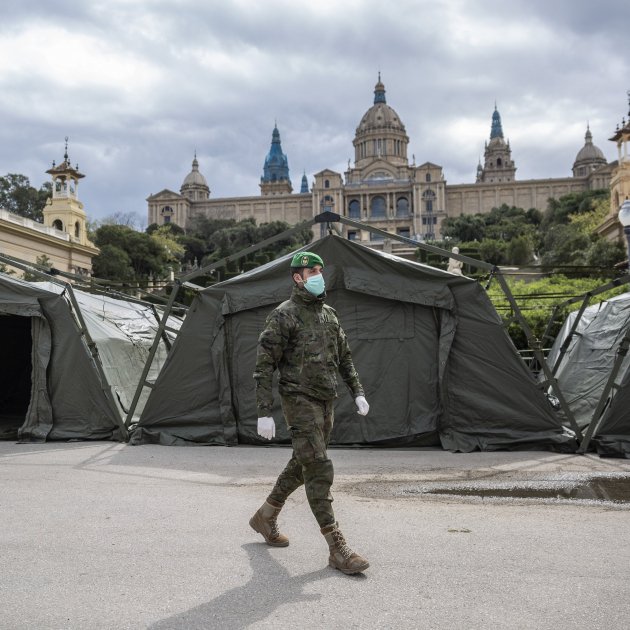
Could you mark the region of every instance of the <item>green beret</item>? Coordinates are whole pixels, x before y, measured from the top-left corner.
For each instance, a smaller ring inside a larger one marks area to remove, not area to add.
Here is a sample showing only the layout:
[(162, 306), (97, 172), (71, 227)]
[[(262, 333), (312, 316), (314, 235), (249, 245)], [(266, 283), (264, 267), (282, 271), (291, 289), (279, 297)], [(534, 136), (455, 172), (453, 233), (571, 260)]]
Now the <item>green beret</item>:
[(301, 268), (305, 267), (310, 268), (314, 267), (316, 265), (320, 265), (323, 269), (324, 263), (320, 256), (314, 253), (305, 251), (307, 252), (299, 252), (294, 255), (291, 261), (291, 268)]

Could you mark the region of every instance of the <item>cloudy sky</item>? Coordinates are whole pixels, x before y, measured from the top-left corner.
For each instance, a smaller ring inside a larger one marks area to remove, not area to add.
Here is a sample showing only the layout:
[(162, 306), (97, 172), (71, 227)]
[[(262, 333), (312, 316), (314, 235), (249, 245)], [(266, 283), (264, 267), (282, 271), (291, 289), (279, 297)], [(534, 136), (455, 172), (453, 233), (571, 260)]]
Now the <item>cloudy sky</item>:
[(107, 0), (3, 0), (0, 30), (0, 174), (22, 173), (37, 187), (47, 180), (46, 169), (63, 158), (64, 137), (69, 135), (69, 156), (86, 176), (79, 191), (90, 219), (102, 219), (116, 212), (146, 214), (146, 197), (165, 188), (177, 191), (190, 168), (195, 150), (214, 197), (259, 194), (259, 181), (275, 121), (288, 157), (294, 189), (298, 189), (303, 171), (310, 178), (325, 167), (343, 172), (353, 154), (352, 142), (358, 121), (373, 102), (373, 90), (380, 70), (388, 102), (398, 113), (409, 135), (409, 158), (441, 164), (449, 184), (472, 182), (490, 130), (491, 115), (496, 101), (520, 179), (568, 176), (588, 123), (597, 144), (609, 160), (617, 159), (615, 146), (607, 140), (628, 110), (630, 59), (628, 36), (630, 4), (627, 0), (497, 0)]

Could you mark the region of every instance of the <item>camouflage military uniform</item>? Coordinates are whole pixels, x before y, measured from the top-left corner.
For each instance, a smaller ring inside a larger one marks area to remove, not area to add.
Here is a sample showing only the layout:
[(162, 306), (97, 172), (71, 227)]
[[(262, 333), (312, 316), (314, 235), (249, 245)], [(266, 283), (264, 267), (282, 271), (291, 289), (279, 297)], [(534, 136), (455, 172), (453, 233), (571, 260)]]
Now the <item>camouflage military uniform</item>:
[(355, 398), (365, 395), (353, 364), (349, 346), (334, 309), (326, 305), (322, 296), (316, 298), (303, 288), (295, 286), (290, 299), (277, 307), (267, 318), (265, 328), (259, 337), (257, 360), (255, 373), (258, 411), (259, 417), (270, 416), (272, 407), (272, 376), (275, 369), (279, 370), (279, 389), (282, 399), (282, 409), (292, 438), (293, 456), (279, 477), (269, 497), (282, 504), (297, 487), (304, 484), (310, 506), (320, 526), (325, 527), (335, 523), (330, 490), (334, 475), (332, 463), (327, 454), (327, 448), (333, 424), (333, 406), (337, 393), (337, 370)]

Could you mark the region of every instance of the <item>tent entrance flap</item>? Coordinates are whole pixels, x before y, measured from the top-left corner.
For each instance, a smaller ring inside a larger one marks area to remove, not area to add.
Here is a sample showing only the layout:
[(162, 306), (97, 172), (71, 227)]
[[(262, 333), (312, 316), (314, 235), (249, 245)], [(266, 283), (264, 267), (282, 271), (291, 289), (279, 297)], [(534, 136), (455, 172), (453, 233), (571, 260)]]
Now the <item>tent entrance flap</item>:
[(0, 358), (0, 439), (17, 439), (19, 429), (25, 420), (31, 397), (32, 383), (31, 379), (32, 365), (31, 357), (32, 349), (31, 318), (17, 315), (0, 315)]

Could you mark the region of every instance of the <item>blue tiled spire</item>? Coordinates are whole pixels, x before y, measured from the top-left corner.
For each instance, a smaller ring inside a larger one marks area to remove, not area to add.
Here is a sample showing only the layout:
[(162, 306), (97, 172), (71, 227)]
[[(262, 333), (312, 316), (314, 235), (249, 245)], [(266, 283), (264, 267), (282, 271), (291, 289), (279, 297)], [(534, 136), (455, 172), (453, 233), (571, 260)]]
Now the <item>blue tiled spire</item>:
[(309, 192), (307, 176), (306, 175), (304, 171), (304, 173), (301, 182), (301, 187), (300, 192), (301, 194)]
[(500, 115), (495, 104), (495, 109), (492, 116), (492, 122), (490, 140), (496, 137), (503, 138), (503, 133), (501, 119)]
[(289, 170), (287, 157), (282, 151), (280, 135), (276, 124), (273, 131), (270, 151), (265, 159), (263, 176), (261, 177), (261, 181), (266, 183), (284, 181), (289, 181)]

